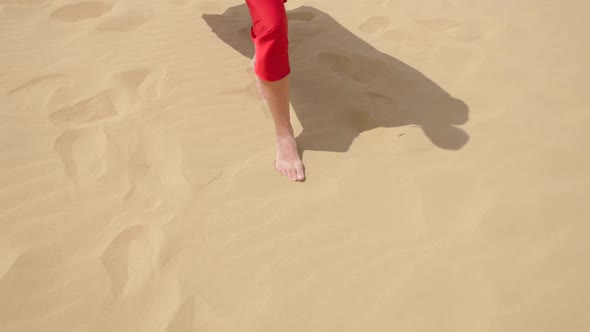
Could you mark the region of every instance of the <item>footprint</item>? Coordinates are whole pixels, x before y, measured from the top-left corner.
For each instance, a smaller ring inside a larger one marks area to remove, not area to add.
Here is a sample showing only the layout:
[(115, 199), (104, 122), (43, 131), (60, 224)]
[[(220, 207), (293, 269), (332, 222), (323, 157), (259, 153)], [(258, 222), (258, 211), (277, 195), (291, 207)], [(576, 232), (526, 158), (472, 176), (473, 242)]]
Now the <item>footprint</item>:
[(391, 21), (389, 17), (381, 16), (373, 16), (366, 19), (363, 23), (358, 26), (359, 30), (363, 32), (372, 34), (383, 30), (388, 27)]
[(101, 257), (104, 266), (111, 279), (111, 289), (114, 297), (118, 297), (123, 294), (140, 288), (147, 283), (154, 272), (154, 249), (147, 235), (148, 229), (144, 226), (133, 226), (121, 232), (110, 244)]
[(176, 204), (185, 202), (192, 197), (191, 189), (188, 185), (182, 171), (182, 151), (177, 145), (172, 138), (164, 136), (147, 126), (141, 126), (138, 130), (138, 141), (131, 152), (128, 171), (130, 186), (124, 200), (128, 206), (141, 208), (145, 211), (155, 211), (163, 208), (170, 208)]
[(360, 56), (354, 56), (358, 59), (353, 60), (349, 57), (345, 55), (327, 52), (323, 52), (318, 54), (319, 61), (329, 68), (330, 71), (346, 76), (352, 79), (353, 81), (361, 83), (366, 83), (376, 78), (381, 76), (385, 73), (386, 69), (382, 64), (372, 59), (368, 59)]
[(68, 5), (61, 7), (52, 13), (50, 16), (53, 19), (65, 22), (77, 22), (86, 19), (95, 18), (100, 17), (107, 13), (112, 9), (113, 5), (109, 3), (99, 2), (81, 2)]
[(19, 86), (7, 92), (6, 96), (13, 100), (19, 109), (31, 111), (47, 109), (48, 103), (59, 90), (71, 83), (71, 80), (64, 75), (60, 74), (50, 74), (34, 78)]
[(162, 94), (163, 85), (167, 76), (168, 72), (166, 69), (162, 68), (151, 69), (145, 68), (138, 68), (114, 74), (112, 78), (113, 85), (129, 94), (136, 96), (143, 100), (154, 100), (160, 98)]
[(66, 177), (76, 185), (84, 185), (95, 182), (105, 174), (107, 161), (105, 159), (108, 140), (102, 127), (98, 126), (85, 129), (77, 130), (70, 130), (66, 131), (55, 140), (55, 149), (62, 161)]
[(52, 81), (55, 79), (61, 79), (65, 78), (65, 75), (57, 74), (47, 74), (49, 75), (44, 75), (34, 78), (19, 86), (11, 90), (6, 93), (8, 96), (16, 94), (21, 91), (29, 89), (37, 85), (39, 85), (43, 83), (48, 81)]
[[(58, 109), (50, 114), (49, 119), (56, 126), (64, 130), (55, 142), (55, 149), (63, 163), (66, 177), (74, 188), (95, 183), (104, 177), (107, 172), (125, 172), (131, 182), (125, 200), (128, 209), (154, 212), (163, 207), (169, 211), (183, 205), (193, 194), (183, 174), (182, 167), (182, 152), (171, 138), (164, 138), (132, 113), (140, 108), (143, 102), (160, 98), (168, 72), (164, 67), (149, 68), (140, 67), (111, 74), (105, 82), (106, 88), (92, 96), (81, 100), (71, 81), (57, 90), (54, 86), (48, 106), (42, 109)], [(35, 99), (37, 95), (29, 92), (45, 91), (42, 87), (55, 85), (56, 80), (67, 80), (63, 75), (46, 75), (32, 80), (10, 91), (9, 95), (18, 95), (24, 92), (27, 99)]]
[(165, 331), (168, 332), (178, 331), (191, 332), (195, 332), (194, 326), (195, 308), (195, 297), (196, 296), (192, 295), (185, 300), (179, 307), (167, 327)]
[(298, 21), (307, 21), (305, 22), (312, 21), (315, 17), (316, 15), (312, 12), (301, 11), (299, 12), (291, 12), (287, 14), (287, 16), (289, 20)]
[(102, 91), (92, 97), (62, 108), (50, 114), (49, 118), (56, 126), (64, 129), (63, 133), (55, 140), (55, 148), (63, 163), (66, 177), (76, 186), (94, 183), (105, 174), (110, 163), (110, 158), (107, 152), (112, 151), (114, 147), (105, 130), (111, 119), (122, 119), (125, 115), (136, 107), (134, 99), (119, 91), (111, 89)]
[(136, 96), (143, 100), (154, 100), (161, 97), (164, 83), (169, 72), (163, 68), (150, 69), (146, 68), (137, 68), (117, 73), (112, 76), (113, 85), (129, 94)]
[(164, 68), (158, 68), (150, 71), (143, 82), (137, 87), (137, 95), (141, 98), (145, 100), (156, 100), (162, 96), (164, 87), (168, 76), (168, 71)]
[(69, 129), (79, 129), (94, 125), (117, 116), (118, 112), (110, 95), (111, 91), (105, 90), (93, 97), (79, 102), (73, 105), (62, 108), (52, 113), (49, 118), (55, 125)]
[(96, 125), (123, 115), (131, 113), (137, 108), (138, 104), (137, 98), (133, 96), (115, 89), (104, 90), (92, 97), (78, 102), (73, 105), (69, 105), (61, 108), (49, 115), (49, 119), (57, 126), (68, 130), (81, 129)]
[[(115, 73), (106, 81), (108, 89), (103, 90), (91, 97), (81, 100), (76, 96), (74, 89), (63, 88), (52, 94), (53, 98), (50, 102), (57, 110), (48, 116), (55, 126), (64, 130), (55, 143), (55, 148), (62, 160), (67, 178), (72, 181), (74, 186), (90, 184), (100, 179), (115, 165), (124, 167), (118, 171), (125, 172), (126, 166), (131, 166), (128, 171), (131, 183), (126, 200), (129, 206), (156, 210), (164, 204), (168, 207), (172, 204), (181, 203), (191, 194), (182, 173), (182, 153), (171, 140), (164, 140), (140, 120), (132, 116), (133, 112), (141, 107), (143, 102), (159, 98), (162, 93), (162, 85), (167, 75), (167, 70), (163, 68), (150, 69), (143, 67)], [(11, 91), (12, 94), (30, 90), (29, 86), (35, 87), (44, 82), (52, 83), (54, 79), (62, 77), (50, 75), (33, 80)], [(76, 98), (77, 100), (63, 106), (66, 101)]]
[(45, 109), (51, 113), (57, 110), (68, 107), (81, 100), (80, 96), (84, 88), (79, 86), (75, 84), (74, 80), (70, 80), (68, 84), (60, 87), (53, 92), (48, 99)]
[(146, 68), (138, 68), (112, 74), (112, 78), (113, 84), (116, 88), (121, 89), (128, 92), (128, 93), (137, 94), (137, 90), (140, 85), (144, 82), (150, 72), (150, 70)]
[(96, 31), (115, 32), (124, 32), (132, 30), (146, 23), (150, 19), (152, 15), (148, 11), (144, 12), (133, 10), (125, 10), (121, 13), (107, 18), (96, 27)]

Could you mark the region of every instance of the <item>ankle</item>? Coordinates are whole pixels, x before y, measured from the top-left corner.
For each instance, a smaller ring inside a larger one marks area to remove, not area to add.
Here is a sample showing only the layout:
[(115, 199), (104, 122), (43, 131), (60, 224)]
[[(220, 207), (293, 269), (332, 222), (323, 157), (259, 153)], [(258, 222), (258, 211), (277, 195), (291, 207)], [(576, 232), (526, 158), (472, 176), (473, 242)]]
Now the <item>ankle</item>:
[(276, 127), (275, 132), (276, 136), (278, 139), (283, 138), (292, 138), (294, 135), (293, 129), (291, 125), (289, 124), (290, 125), (278, 126)]

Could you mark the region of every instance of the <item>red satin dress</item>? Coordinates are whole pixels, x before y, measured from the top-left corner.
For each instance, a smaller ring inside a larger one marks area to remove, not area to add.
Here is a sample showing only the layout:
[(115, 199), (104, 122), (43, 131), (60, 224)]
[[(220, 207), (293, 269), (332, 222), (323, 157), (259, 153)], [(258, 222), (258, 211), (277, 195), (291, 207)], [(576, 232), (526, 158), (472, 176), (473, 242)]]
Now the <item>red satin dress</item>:
[(258, 77), (267, 81), (276, 81), (282, 79), (290, 73), (290, 68), (288, 50), (288, 23), (284, 4), (288, 0), (246, 0), (252, 21), (251, 33), (251, 37), (255, 47), (255, 61), (254, 70)]

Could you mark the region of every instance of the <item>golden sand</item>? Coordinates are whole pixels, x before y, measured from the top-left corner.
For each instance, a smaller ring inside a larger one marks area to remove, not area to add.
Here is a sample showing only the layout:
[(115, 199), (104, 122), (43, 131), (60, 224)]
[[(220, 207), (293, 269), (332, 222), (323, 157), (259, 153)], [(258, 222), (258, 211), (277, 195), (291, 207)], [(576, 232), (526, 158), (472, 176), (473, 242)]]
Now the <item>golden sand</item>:
[(309, 178), (303, 183), (293, 183), (278, 175), (272, 166), (274, 151), (272, 120), (257, 93), (250, 66), (253, 50), (249, 35), (250, 17), (241, 0), (0, 0), (0, 331), (181, 332), (425, 331), (590, 332), (590, 213), (588, 209), (590, 185), (590, 85), (588, 1), (430, 0), (311, 1), (289, 0), (292, 77), (291, 103), (295, 128)]

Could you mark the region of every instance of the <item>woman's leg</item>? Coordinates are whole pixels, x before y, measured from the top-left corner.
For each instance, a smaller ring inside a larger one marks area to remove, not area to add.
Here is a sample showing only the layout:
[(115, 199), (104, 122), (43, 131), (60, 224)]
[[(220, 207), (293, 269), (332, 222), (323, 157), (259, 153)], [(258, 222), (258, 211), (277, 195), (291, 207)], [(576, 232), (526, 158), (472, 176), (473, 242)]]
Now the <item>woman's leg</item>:
[(277, 145), (277, 150), (275, 162), (275, 166), (279, 172), (292, 180), (304, 180), (304, 167), (298, 153), (292, 127), (290, 122), (289, 105), (289, 76), (290, 70), (288, 54), (287, 19), (284, 7), (283, 0), (246, 0), (249, 8), (253, 23), (251, 34), (256, 49), (254, 63), (254, 69), (258, 85), (263, 97), (266, 101), (274, 120)]

